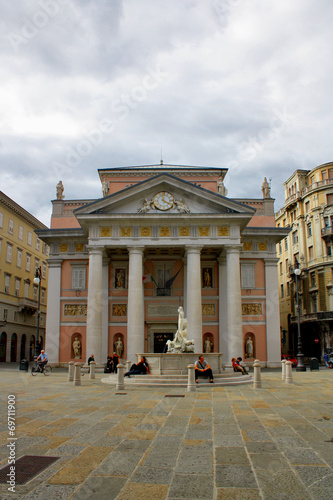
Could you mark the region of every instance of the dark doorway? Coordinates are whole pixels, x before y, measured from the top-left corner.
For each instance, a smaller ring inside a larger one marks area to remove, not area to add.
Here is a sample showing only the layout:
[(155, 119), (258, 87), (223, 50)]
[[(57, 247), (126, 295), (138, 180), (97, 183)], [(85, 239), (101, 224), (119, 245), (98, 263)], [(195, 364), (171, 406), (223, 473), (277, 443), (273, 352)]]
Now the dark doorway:
[(17, 337), (16, 333), (13, 333), (11, 339), (11, 357), (10, 361), (12, 362), (16, 362), (17, 360)]
[(163, 353), (167, 340), (173, 340), (174, 334), (172, 333), (154, 333), (154, 353)]
[(1, 335), (0, 344), (0, 362), (6, 362), (6, 354), (7, 340), (7, 336), (5, 332), (4, 331)]
[(25, 359), (26, 343), (26, 336), (27, 335), (23, 334), (21, 340), (20, 356), (20, 360)]

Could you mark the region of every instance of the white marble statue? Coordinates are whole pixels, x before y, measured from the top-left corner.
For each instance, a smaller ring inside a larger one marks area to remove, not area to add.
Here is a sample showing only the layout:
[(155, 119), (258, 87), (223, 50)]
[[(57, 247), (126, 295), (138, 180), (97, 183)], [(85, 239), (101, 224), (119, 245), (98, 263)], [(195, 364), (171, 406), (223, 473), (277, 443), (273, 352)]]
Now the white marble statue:
[(184, 311), (181, 305), (178, 309), (178, 328), (175, 334), (173, 341), (169, 340), (168, 339), (167, 344), (168, 348), (167, 353), (173, 353), (194, 352), (194, 340), (187, 340), (187, 335), (188, 323), (187, 318), (184, 317)]
[(75, 336), (75, 340), (73, 342), (72, 347), (73, 345), (73, 350), (75, 358), (76, 359), (81, 359), (81, 343), (77, 336), (76, 338)]

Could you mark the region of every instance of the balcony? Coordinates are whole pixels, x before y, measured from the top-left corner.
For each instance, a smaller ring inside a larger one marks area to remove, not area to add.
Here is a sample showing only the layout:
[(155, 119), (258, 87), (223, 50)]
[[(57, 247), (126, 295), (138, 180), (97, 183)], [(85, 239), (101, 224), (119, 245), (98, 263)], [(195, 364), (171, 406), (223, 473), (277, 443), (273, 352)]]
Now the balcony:
[(38, 307), (37, 301), (32, 300), (24, 297), (19, 299), (19, 312), (26, 312), (29, 314), (33, 314), (37, 311)]
[[(327, 311), (325, 312), (316, 312), (308, 314), (301, 315), (300, 319), (301, 323), (312, 322), (317, 322), (324, 321), (333, 320), (333, 311)], [(291, 319), (291, 323), (293, 324), (297, 323), (297, 316), (292, 316)]]
[(323, 180), (315, 182), (303, 189), (302, 190), (301, 194), (303, 196), (308, 193), (316, 189), (323, 188), (321, 187), (331, 186), (333, 183), (333, 179), (327, 179)]
[(321, 229), (321, 235), (323, 239), (325, 239), (329, 240), (333, 239), (333, 226), (328, 226)]

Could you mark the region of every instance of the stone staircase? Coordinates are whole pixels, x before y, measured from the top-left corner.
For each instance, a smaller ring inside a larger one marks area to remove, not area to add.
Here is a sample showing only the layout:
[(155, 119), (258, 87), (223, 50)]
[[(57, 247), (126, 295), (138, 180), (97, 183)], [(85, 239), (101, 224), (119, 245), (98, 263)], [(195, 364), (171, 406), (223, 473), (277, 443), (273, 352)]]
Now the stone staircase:
[[(133, 385), (143, 387), (187, 387), (188, 381), (188, 375), (133, 375), (130, 377), (125, 377), (124, 381), (125, 385)], [(199, 378), (198, 384), (194, 384), (198, 387), (212, 387), (216, 386), (220, 387), (227, 386), (232, 386), (249, 384), (253, 383), (253, 377), (250, 375), (243, 375), (239, 373), (225, 371), (223, 374), (214, 374), (214, 384), (210, 383), (208, 378)], [(117, 384), (117, 376), (113, 375), (109, 376), (107, 375), (102, 380), (103, 383), (107, 383), (113, 385)]]

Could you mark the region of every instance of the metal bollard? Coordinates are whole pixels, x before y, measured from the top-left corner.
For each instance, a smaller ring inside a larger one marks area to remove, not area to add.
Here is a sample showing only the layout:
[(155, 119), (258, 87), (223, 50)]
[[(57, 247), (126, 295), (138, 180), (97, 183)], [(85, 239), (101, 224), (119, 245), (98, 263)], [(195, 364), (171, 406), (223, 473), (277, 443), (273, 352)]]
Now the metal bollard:
[(74, 376), (74, 362), (72, 361), (71, 360), (68, 364), (68, 380), (69, 382), (73, 382)]
[(119, 390), (125, 390), (124, 377), (126, 366), (122, 364), (118, 364), (117, 367), (117, 378), (116, 389)]
[(286, 361), (284, 358), (281, 363), (282, 367), (282, 380), (285, 380), (286, 372), (286, 367), (285, 365)]
[(290, 361), (286, 361), (285, 366), (286, 364), (286, 368), (285, 381), (287, 384), (291, 384), (293, 383), (292, 370), (292, 362)]
[(195, 366), (194, 364), (190, 364), (187, 368), (188, 368), (188, 380), (187, 391), (190, 392), (194, 392), (196, 391), (195, 376)]
[(256, 389), (260, 388), (262, 387), (261, 380), (261, 373), (260, 362), (257, 358), (254, 362), (253, 366), (254, 368), (254, 377), (253, 388)]
[(89, 364), (90, 370), (89, 375), (89, 379), (95, 379), (95, 367), (96, 363), (93, 361), (92, 360)]
[(76, 386), (81, 386), (81, 363), (75, 363), (74, 366), (74, 374), (73, 385)]

